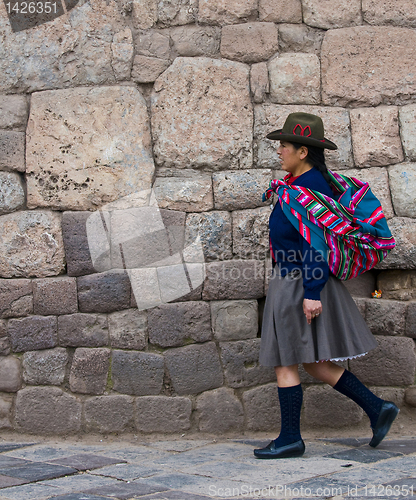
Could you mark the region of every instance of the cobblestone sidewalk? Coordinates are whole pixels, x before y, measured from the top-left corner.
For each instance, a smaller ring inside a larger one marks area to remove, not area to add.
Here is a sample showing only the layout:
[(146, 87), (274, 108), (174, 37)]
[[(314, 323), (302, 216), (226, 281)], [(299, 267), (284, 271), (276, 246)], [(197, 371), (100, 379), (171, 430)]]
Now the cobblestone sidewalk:
[(37, 439), (30, 443), (0, 443), (0, 500), (101, 500), (106, 499), (201, 500), (209, 498), (251, 498), (255, 499), (278, 498), (366, 498), (405, 499), (416, 498), (416, 438), (387, 439), (376, 450), (369, 447), (367, 438), (306, 440), (307, 450), (303, 458), (265, 461), (255, 459), (252, 449), (268, 443), (254, 439), (190, 440), (174, 440), (137, 443), (108, 443), (90, 445)]

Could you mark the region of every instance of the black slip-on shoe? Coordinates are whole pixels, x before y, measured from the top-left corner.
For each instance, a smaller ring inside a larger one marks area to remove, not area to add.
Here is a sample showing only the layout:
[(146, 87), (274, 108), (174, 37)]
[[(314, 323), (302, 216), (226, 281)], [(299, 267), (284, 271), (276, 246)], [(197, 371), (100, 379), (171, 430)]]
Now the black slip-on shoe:
[(284, 446), (278, 447), (275, 446), (275, 440), (271, 441), (265, 448), (259, 449), (254, 449), (254, 454), (257, 458), (264, 459), (290, 458), (295, 457), (299, 457), (303, 455), (305, 451), (305, 445), (302, 439), (295, 442)]
[(393, 422), (397, 416), (399, 412), (399, 408), (392, 402), (388, 401), (384, 401), (382, 405), (380, 413), (375, 427), (373, 430), (373, 436), (369, 444), (372, 447), (376, 447), (384, 438), (387, 434)]

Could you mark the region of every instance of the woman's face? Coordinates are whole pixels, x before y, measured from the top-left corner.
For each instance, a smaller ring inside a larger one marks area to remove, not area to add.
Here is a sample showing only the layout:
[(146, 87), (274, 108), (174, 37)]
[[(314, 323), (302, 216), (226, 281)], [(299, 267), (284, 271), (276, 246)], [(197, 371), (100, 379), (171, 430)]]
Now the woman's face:
[(280, 141), (280, 145), (277, 150), (277, 153), (281, 162), (281, 168), (286, 171), (291, 172), (295, 171), (302, 163), (302, 148), (296, 149), (291, 143), (284, 141)]

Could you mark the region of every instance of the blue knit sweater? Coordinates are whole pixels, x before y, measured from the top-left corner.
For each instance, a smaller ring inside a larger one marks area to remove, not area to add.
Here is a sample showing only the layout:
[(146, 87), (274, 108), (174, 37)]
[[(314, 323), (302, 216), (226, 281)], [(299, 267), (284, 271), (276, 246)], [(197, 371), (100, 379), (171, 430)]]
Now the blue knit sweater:
[[(271, 245), (274, 257), (274, 264), (278, 266), (280, 270), (280, 274), (283, 276), (295, 269), (300, 269), (302, 273), (304, 292), (304, 299), (320, 300), (320, 293), (327, 281), (329, 276), (329, 268), (325, 258), (309, 244), (291, 223), (283, 212), (279, 202), (277, 202), (270, 217), (269, 223), (270, 237)], [(294, 178), (292, 184), (304, 187), (317, 191), (336, 199), (335, 195), (321, 173), (315, 167), (297, 177)]]

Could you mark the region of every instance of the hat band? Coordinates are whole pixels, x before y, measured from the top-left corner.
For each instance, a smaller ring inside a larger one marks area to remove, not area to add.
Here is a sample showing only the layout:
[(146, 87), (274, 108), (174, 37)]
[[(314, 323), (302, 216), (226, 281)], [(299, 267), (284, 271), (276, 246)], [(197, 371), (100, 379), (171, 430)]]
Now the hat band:
[[(311, 129), (309, 125), (304, 127), (304, 129), (299, 123), (294, 127), (293, 132), (294, 135), (299, 135), (305, 137), (310, 137), (312, 134)], [(296, 133), (296, 131), (299, 126), (300, 130), (300, 134)], [(309, 131), (309, 132), (306, 136), (305, 133), (308, 129)]]

